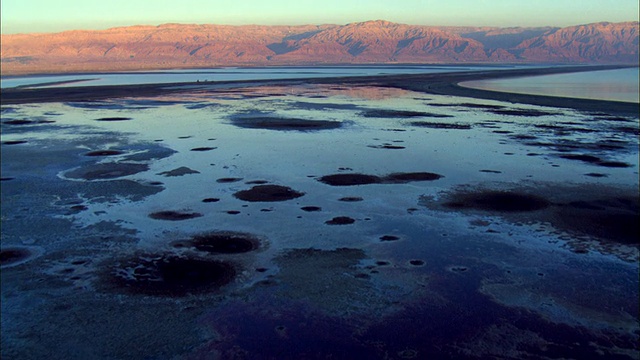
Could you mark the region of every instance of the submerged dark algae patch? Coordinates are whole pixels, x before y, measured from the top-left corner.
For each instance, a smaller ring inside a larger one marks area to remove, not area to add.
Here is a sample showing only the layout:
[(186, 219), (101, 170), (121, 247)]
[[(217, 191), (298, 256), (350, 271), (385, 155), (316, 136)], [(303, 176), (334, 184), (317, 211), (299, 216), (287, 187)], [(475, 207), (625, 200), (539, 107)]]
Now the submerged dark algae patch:
[(255, 202), (271, 202), (284, 201), (298, 198), (304, 195), (304, 193), (296, 191), (288, 187), (277, 185), (257, 185), (248, 190), (239, 191), (234, 194), (234, 197), (244, 201)]
[(355, 173), (341, 174), (335, 174), (323, 176), (317, 180), (319, 181), (332, 186), (348, 186), (372, 184), (400, 184), (419, 181), (433, 181), (441, 178), (444, 176), (438, 174), (427, 172), (413, 172), (409, 173), (393, 173), (383, 177), (371, 175)]
[(335, 217), (330, 220), (326, 221), (325, 224), (330, 225), (347, 225), (355, 223), (355, 219), (345, 216), (338, 216), (340, 217)]
[(84, 166), (68, 171), (64, 175), (65, 177), (73, 179), (94, 180), (112, 179), (135, 174), (148, 170), (149, 166), (145, 164), (125, 163), (104, 163), (100, 164), (93, 164)]
[(0, 250), (0, 267), (8, 267), (22, 263), (26, 261), (35, 256), (35, 253), (31, 250), (27, 248), (23, 247), (7, 247)]
[(452, 115), (440, 114), (426, 112), (414, 111), (400, 110), (396, 110), (377, 109), (373, 110), (369, 110), (361, 112), (361, 116), (368, 118), (404, 118), (421, 117), (442, 118), (446, 118), (453, 117)]
[(107, 279), (107, 285), (132, 294), (179, 297), (194, 293), (204, 293), (214, 291), (227, 284), (236, 276), (236, 270), (231, 264), (220, 261), (194, 257), (184, 257), (173, 255), (164, 255), (144, 254), (121, 261), (111, 267)]
[(175, 211), (160, 211), (149, 214), (149, 217), (153, 219), (159, 220), (178, 221), (191, 219), (204, 216), (202, 214), (198, 213), (181, 212)]
[(189, 174), (198, 174), (201, 172), (183, 166), (172, 170), (158, 173), (158, 175), (163, 175), (167, 177), (174, 177), (181, 176)]
[(96, 157), (107, 156), (114, 156), (124, 154), (124, 152), (119, 150), (94, 150), (96, 151), (91, 151), (84, 154), (84, 156)]
[(640, 245), (640, 200), (637, 196), (637, 190), (621, 189), (599, 185), (541, 185), (535, 188), (525, 188), (508, 190), (478, 189), (462, 189), (448, 193), (441, 200), (434, 202), (425, 197), (421, 201), (423, 205), (437, 209), (443, 209), (457, 211), (480, 211), (499, 214), (508, 220), (531, 223), (547, 223), (561, 233), (571, 234), (570, 245), (580, 248), (591, 245), (583, 240), (597, 240), (600, 244), (597, 249), (607, 252), (611, 251), (627, 259), (628, 254), (619, 253), (608, 244), (614, 243), (635, 246)]
[(249, 252), (260, 248), (261, 242), (259, 238), (251, 234), (236, 232), (212, 232), (193, 236), (191, 240), (187, 243), (198, 250), (214, 254), (232, 254)]
[(447, 129), (466, 130), (471, 129), (471, 125), (467, 124), (453, 123), (433, 122), (419, 121), (411, 122), (410, 124), (417, 127), (429, 128), (438, 129)]
[(337, 121), (319, 120), (313, 120), (294, 118), (275, 117), (263, 116), (259, 116), (255, 117), (235, 117), (231, 120), (233, 124), (239, 127), (245, 128), (262, 129), (288, 131), (305, 131), (324, 130), (340, 128), (343, 124)]
[(551, 205), (548, 200), (538, 196), (508, 191), (485, 191), (485, 192), (461, 194), (454, 195), (452, 200), (443, 204), (445, 207), (453, 209), (469, 209), (502, 212), (523, 212), (540, 210), (546, 208)]

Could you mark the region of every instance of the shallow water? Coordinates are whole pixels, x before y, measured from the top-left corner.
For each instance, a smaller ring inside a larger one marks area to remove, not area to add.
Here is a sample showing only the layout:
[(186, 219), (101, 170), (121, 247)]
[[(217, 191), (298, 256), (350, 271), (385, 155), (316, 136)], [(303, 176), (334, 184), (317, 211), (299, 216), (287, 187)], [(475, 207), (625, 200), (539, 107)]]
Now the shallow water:
[[(581, 113), (569, 110), (429, 95), (384, 87), (303, 86), (261, 87), (161, 97), (3, 107), (2, 119), (2, 247), (25, 257), (2, 265), (2, 357), (97, 358), (196, 358), (244, 356), (250, 358), (370, 357), (436, 358), (597, 356), (632, 358), (638, 355), (638, 266), (637, 227), (626, 220), (638, 216), (638, 119)], [(604, 233), (589, 225), (603, 221), (628, 231)], [(223, 243), (202, 245), (202, 239), (223, 239)]]
[(578, 73), (549, 75), (509, 79), (472, 81), (460, 83), (464, 86), (480, 89), (527, 94), (606, 100), (640, 103), (639, 77), (639, 67), (622, 69), (585, 72)]
[(66, 75), (14, 76), (1, 78), (0, 82), (1, 88), (9, 88), (19, 86), (44, 87), (88, 86), (146, 84), (162, 83), (227, 81), (314, 78), (345, 76), (364, 76), (402, 74), (437, 73), (478, 70), (497, 70), (514, 68), (514, 66), (457, 66), (435, 65), (382, 65), (374, 66), (281, 67), (255, 68), (227, 68), (183, 70), (168, 70), (108, 73), (97, 73)]

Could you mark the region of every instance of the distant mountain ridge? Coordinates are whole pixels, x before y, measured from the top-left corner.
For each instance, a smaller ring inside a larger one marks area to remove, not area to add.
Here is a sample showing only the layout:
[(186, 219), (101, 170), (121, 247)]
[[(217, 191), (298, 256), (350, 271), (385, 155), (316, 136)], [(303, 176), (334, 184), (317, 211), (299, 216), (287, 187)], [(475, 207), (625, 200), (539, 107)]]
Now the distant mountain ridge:
[(523, 28), (414, 26), (378, 20), (342, 25), (265, 26), (252, 25), (246, 26), (168, 24), (157, 26), (134, 26), (92, 31), (70, 31), (58, 33), (1, 35), (1, 62), (3, 75), (48, 72), (139, 70), (169, 68), (193, 68), (197, 67), (390, 63), (639, 63), (639, 22), (608, 23), (604, 22), (560, 28), (554, 27)]

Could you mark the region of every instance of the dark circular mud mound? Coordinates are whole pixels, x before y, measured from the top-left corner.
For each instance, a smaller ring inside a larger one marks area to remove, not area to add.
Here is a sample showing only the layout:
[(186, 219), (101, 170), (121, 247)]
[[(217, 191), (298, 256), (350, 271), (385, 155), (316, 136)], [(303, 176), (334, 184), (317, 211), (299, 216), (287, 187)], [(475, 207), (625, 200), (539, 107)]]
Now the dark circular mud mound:
[(128, 117), (102, 117), (104, 118), (99, 118), (95, 120), (98, 121), (111, 122), (116, 121), (125, 121), (132, 120), (132, 118)]
[(217, 149), (217, 147), (195, 147), (197, 148), (192, 148), (190, 151), (200, 152), (209, 151)]
[(233, 266), (224, 262), (206, 259), (182, 257), (174, 255), (141, 255), (117, 265), (112, 269), (109, 279), (112, 284), (130, 293), (150, 295), (175, 297), (184, 296), (190, 293), (201, 293), (214, 291), (227, 284), (236, 276), (236, 271)]
[(97, 150), (95, 151), (91, 151), (84, 154), (86, 156), (96, 157), (105, 156), (112, 156), (124, 154), (124, 152), (123, 151), (115, 150)]
[(339, 216), (325, 222), (325, 224), (332, 225), (346, 225), (355, 223), (355, 219), (349, 217), (343, 216)]
[(233, 124), (239, 127), (245, 128), (262, 129), (288, 131), (306, 131), (323, 130), (341, 128), (342, 122), (322, 120), (313, 120), (293, 118), (273, 117), (264, 116), (262, 117), (239, 117), (232, 120)]
[(64, 175), (68, 178), (90, 180), (98, 180), (118, 178), (146, 171), (150, 168), (145, 164), (121, 163), (105, 163), (103, 164), (94, 164), (82, 167), (69, 171)]
[(219, 232), (215, 233), (212, 233), (197, 235), (192, 238), (191, 243), (196, 249), (210, 253), (217, 254), (229, 254), (244, 253), (256, 250), (260, 247), (260, 240), (256, 237), (250, 234), (230, 232)]
[(401, 239), (397, 236), (391, 235), (384, 235), (379, 238), (379, 239), (384, 242), (389, 241), (396, 241)]
[(218, 202), (221, 200), (218, 198), (206, 198), (202, 200), (202, 202), (207, 203), (213, 203)]
[(24, 261), (31, 257), (33, 254), (31, 251), (25, 248), (7, 248), (0, 250), (0, 266), (4, 267), (13, 265)]
[(191, 219), (204, 216), (199, 213), (192, 213), (172, 211), (160, 211), (149, 214), (149, 217), (158, 220), (178, 221)]
[(336, 186), (347, 186), (360, 185), (381, 183), (382, 179), (378, 176), (355, 173), (349, 174), (339, 174), (327, 175), (320, 178), (319, 181), (329, 185)]
[(545, 209), (551, 205), (549, 201), (541, 197), (533, 195), (504, 191), (481, 191), (483, 192), (459, 194), (455, 195), (453, 200), (444, 204), (444, 206), (453, 209), (470, 209), (487, 211), (506, 212), (525, 212)]
[(426, 172), (414, 172), (412, 173), (394, 173), (387, 176), (383, 178), (383, 182), (388, 183), (404, 183), (420, 181), (431, 181), (438, 180), (444, 176), (438, 174)]
[(234, 194), (234, 197), (244, 201), (253, 202), (271, 202), (284, 201), (298, 198), (304, 195), (304, 193), (296, 191), (288, 187), (277, 185), (257, 185), (248, 190), (239, 191)]

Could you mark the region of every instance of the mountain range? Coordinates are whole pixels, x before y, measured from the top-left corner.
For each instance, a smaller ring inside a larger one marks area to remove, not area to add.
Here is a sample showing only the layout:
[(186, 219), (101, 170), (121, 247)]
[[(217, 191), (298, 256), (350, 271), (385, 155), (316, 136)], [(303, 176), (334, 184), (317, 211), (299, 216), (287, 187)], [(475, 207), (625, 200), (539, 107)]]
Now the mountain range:
[(407, 25), (378, 20), (342, 25), (266, 26), (252, 25), (243, 26), (166, 24), (155, 26), (132, 26), (98, 30), (69, 31), (57, 33), (2, 34), (0, 63), (3, 75), (54, 72), (106, 71), (233, 66), (417, 63), (625, 63), (637, 64), (639, 57), (639, 22), (609, 23), (605, 22), (566, 27), (521, 27), (509, 28), (487, 27), (440, 27)]

